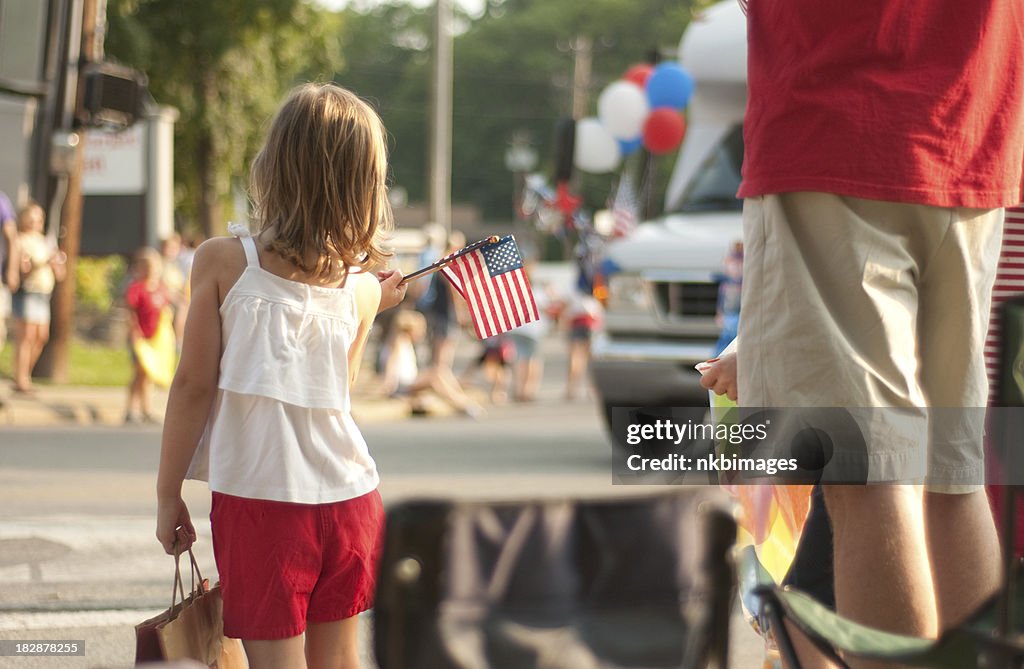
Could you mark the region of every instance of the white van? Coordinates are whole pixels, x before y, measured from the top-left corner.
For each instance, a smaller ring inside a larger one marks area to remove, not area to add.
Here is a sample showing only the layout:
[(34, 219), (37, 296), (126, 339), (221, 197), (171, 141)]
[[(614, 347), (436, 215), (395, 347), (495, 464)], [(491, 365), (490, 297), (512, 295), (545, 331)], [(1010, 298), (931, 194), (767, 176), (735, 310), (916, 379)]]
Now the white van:
[(692, 22), (681, 39), (680, 64), (695, 77), (696, 87), (688, 109), (688, 128), (666, 196), (666, 215), (640, 225), (630, 237), (608, 244), (607, 257), (617, 270), (609, 276), (604, 331), (593, 342), (591, 374), (610, 424), (612, 406), (691, 406), (702, 415), (707, 404), (707, 391), (701, 388), (694, 365), (710, 357), (720, 332), (715, 320), (718, 291), (716, 276), (731, 244), (742, 238), (741, 201), (735, 197), (740, 181), (743, 150), (741, 125), (746, 103), (746, 22), (737, 2), (730, 0), (714, 5)]

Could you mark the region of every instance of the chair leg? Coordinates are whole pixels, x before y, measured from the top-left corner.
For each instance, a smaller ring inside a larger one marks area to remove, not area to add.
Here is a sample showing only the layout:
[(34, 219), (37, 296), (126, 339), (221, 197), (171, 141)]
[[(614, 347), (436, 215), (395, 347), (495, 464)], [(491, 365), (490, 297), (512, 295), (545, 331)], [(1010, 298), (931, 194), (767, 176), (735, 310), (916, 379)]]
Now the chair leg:
[(1018, 485), (1006, 485), (1003, 494), (1003, 512), (1002, 543), (1003, 552), (1004, 584), (998, 600), (997, 630), (1000, 637), (1005, 638), (1011, 633), (1015, 617), (1014, 604), (1014, 595), (1017, 586), (1016, 581), (1015, 556), (1016, 540), (1016, 515), (1017, 491)]
[[(802, 669), (803, 665), (800, 660), (794, 644), (793, 639), (785, 625), (785, 615), (777, 600), (769, 599), (764, 602), (763, 610), (769, 624), (769, 629), (775, 640), (784, 665), (788, 669)], [(841, 658), (833, 648), (808, 639), (829, 661), (844, 669), (850, 669), (849, 665)]]
[(785, 666), (791, 669), (801, 669), (802, 667), (797, 656), (791, 639), (786, 629), (781, 611), (773, 601), (765, 601), (763, 608), (763, 613), (769, 621), (771, 631), (776, 641), (779, 652), (782, 657)]

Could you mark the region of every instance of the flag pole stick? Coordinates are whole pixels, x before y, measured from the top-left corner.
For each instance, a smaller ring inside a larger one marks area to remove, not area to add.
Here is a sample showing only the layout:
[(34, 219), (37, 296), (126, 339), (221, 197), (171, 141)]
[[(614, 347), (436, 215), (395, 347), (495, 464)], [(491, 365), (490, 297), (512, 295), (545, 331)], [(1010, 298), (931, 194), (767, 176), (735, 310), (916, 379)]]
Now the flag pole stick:
[(435, 273), (458, 258), (466, 254), (484, 246), (497, 243), (500, 239), (498, 236), (494, 235), (473, 243), (454, 253), (439, 260), (404, 277), (399, 285), (401, 285), (413, 280)]

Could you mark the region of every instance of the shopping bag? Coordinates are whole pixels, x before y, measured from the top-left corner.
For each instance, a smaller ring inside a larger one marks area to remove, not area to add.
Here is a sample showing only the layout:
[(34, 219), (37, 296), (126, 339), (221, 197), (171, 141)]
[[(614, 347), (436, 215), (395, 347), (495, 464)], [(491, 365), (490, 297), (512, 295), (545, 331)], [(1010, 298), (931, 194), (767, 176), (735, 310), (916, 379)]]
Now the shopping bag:
[(227, 638), (223, 634), (223, 604), (219, 584), (212, 588), (202, 576), (193, 553), (188, 550), (191, 572), (191, 589), (186, 597), (180, 566), (180, 554), (175, 555), (175, 575), (170, 608), (136, 626), (136, 665), (146, 662), (191, 659), (218, 669), (244, 669), (248, 666), (240, 640)]

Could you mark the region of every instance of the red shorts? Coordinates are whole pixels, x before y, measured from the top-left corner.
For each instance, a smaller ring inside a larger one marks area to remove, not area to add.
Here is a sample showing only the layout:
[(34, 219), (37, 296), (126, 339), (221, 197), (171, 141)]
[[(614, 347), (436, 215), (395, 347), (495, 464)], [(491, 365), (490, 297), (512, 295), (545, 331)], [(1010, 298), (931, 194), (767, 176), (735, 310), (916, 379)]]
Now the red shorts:
[(289, 638), (304, 633), (307, 623), (333, 622), (353, 616), (372, 607), (377, 564), (382, 546), (384, 512), (380, 494), (376, 490), (360, 497), (330, 504), (310, 505), (243, 498), (213, 492), (211, 519), (214, 552), (224, 599), (224, 632), (227, 636), (250, 640), (265, 640)]

